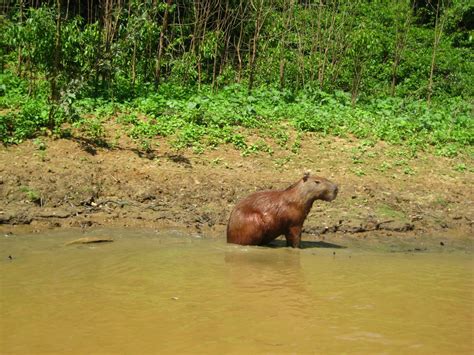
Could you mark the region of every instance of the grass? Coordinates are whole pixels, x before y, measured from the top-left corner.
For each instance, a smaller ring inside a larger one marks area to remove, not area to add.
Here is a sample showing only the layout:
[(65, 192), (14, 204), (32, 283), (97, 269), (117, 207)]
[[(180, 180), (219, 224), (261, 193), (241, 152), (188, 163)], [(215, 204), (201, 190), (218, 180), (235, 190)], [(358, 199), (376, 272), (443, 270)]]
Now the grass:
[(395, 209), (392, 207), (386, 204), (380, 204), (376, 209), (377, 214), (381, 216), (382, 217), (392, 219), (404, 220), (407, 218), (405, 214), (405, 213)]
[(40, 193), (35, 190), (34, 189), (27, 186), (21, 186), (20, 189), (20, 191), (24, 193), (27, 199), (32, 202), (39, 205), (41, 204), (41, 198)]
[[(474, 141), (474, 121), (471, 116), (471, 106), (467, 102), (457, 98), (443, 100), (428, 107), (424, 101), (411, 101), (398, 98), (379, 98), (352, 107), (348, 94), (341, 92), (330, 94), (315, 90), (288, 95), (272, 87), (256, 88), (250, 96), (245, 87), (237, 84), (227, 86), (216, 93), (204, 86), (200, 91), (164, 84), (159, 91), (124, 102), (119, 103), (98, 99), (79, 97), (65, 109), (58, 107), (55, 112), (53, 133), (67, 138), (71, 133), (64, 127), (73, 127), (84, 137), (99, 146), (107, 147), (105, 128), (110, 122), (120, 125), (125, 134), (135, 141), (138, 150), (149, 151), (156, 147), (156, 137), (166, 137), (170, 139), (172, 148), (179, 150), (190, 148), (197, 153), (229, 144), (241, 151), (244, 156), (259, 153), (273, 154), (275, 146), (296, 154), (300, 153), (302, 133), (311, 132), (323, 136), (334, 136), (359, 139), (361, 143), (353, 152), (354, 171), (358, 176), (365, 173), (356, 166), (377, 156), (376, 152), (367, 150), (380, 140), (395, 146), (403, 147), (409, 155), (415, 156), (416, 152), (430, 150), (441, 156), (453, 157), (461, 153), (471, 154)], [(24, 140), (40, 136), (50, 129), (49, 107), (44, 93), (32, 98), (25, 94), (21, 81), (11, 79), (11, 74), (0, 74), (0, 83), (5, 86), (7, 94), (10, 85), (17, 85), (11, 92), (0, 99), (0, 139), (5, 144), (17, 144)], [(381, 165), (380, 170), (389, 170), (389, 165)], [(458, 166), (455, 170), (462, 171), (469, 169)], [(408, 167), (404, 173), (413, 174)]]

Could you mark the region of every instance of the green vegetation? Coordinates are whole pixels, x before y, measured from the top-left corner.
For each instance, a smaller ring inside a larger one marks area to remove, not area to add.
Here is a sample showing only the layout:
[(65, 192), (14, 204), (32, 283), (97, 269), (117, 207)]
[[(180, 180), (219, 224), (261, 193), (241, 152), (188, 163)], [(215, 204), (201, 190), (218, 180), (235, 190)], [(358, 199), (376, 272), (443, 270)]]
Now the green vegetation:
[(406, 214), (396, 209), (391, 206), (384, 204), (382, 204), (377, 207), (377, 213), (387, 218), (393, 218), (401, 220), (405, 220), (406, 218)]
[[(149, 151), (156, 147), (156, 137), (169, 137), (175, 149), (191, 148), (197, 153), (226, 144), (232, 145), (245, 155), (257, 152), (273, 153), (273, 143), (298, 154), (303, 132), (345, 137), (355, 137), (371, 144), (379, 140), (406, 147), (412, 152), (428, 148), (443, 156), (453, 156), (472, 147), (474, 140), (474, 126), (472, 100), (474, 96), (473, 7), (468, 1), (420, 0), (398, 2), (265, 0), (239, 1), (135, 1), (51, 1), (40, 7), (26, 6), (23, 0), (5, 2), (5, 15), (1, 16), (0, 137), (3, 144), (13, 144), (46, 134), (68, 137), (75, 132), (98, 146), (113, 147), (113, 142), (107, 142), (106, 125), (119, 125), (137, 144), (140, 150)], [(354, 153), (354, 171), (361, 176), (365, 173), (356, 166), (367, 158), (363, 151)], [(391, 168), (383, 163), (380, 170)], [(414, 174), (408, 167), (405, 174)]]
[(34, 203), (39, 205), (42, 204), (42, 199), (39, 193), (35, 190), (27, 186), (22, 186), (21, 188), (20, 186), (20, 191), (24, 193), (28, 200)]

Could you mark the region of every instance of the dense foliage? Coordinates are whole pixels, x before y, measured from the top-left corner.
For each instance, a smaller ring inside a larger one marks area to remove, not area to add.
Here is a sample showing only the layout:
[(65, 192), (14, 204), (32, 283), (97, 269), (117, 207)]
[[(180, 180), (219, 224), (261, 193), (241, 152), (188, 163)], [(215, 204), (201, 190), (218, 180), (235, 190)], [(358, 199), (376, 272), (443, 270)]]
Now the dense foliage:
[[(103, 134), (103, 124), (114, 112), (131, 136), (147, 150), (154, 136), (173, 136), (176, 148), (191, 146), (198, 150), (224, 143), (231, 143), (246, 153), (258, 150), (272, 151), (263, 138), (270, 136), (281, 145), (297, 150), (298, 140), (290, 144), (286, 127), (290, 124), (297, 130), (386, 141), (410, 146), (416, 149), (434, 146), (442, 155), (453, 155), (474, 141), (472, 109), (474, 66), (473, 38), (474, 8), (470, 2), (441, 0), (383, 1), (209, 0), (147, 0), (57, 1), (44, 2), (20, 0), (5, 2), (1, 25), (0, 138), (5, 143), (16, 143), (47, 131), (64, 135), (63, 123), (70, 122), (97, 139)], [(257, 130), (263, 139), (250, 144), (245, 136), (244, 128)]]

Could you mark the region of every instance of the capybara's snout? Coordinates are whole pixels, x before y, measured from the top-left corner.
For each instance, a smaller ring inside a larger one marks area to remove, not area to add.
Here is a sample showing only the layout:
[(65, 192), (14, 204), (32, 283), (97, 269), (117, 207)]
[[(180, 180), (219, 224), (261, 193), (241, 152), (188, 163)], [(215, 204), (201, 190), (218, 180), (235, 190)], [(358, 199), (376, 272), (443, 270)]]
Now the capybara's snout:
[(332, 197), (331, 201), (335, 199), (337, 197), (339, 189), (337, 184), (334, 184), (334, 188), (333, 190)]
[(330, 202), (334, 200), (337, 197), (339, 189), (337, 184), (331, 182), (329, 188), (327, 188), (324, 200)]

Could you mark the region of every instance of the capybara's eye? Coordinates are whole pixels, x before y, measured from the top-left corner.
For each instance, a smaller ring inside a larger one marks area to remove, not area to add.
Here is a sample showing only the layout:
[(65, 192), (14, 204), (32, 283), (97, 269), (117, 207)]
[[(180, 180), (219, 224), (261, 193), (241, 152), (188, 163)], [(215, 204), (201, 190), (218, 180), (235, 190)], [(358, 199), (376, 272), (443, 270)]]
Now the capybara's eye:
[(314, 180), (315, 183), (318, 184), (322, 181), (317, 180)]

